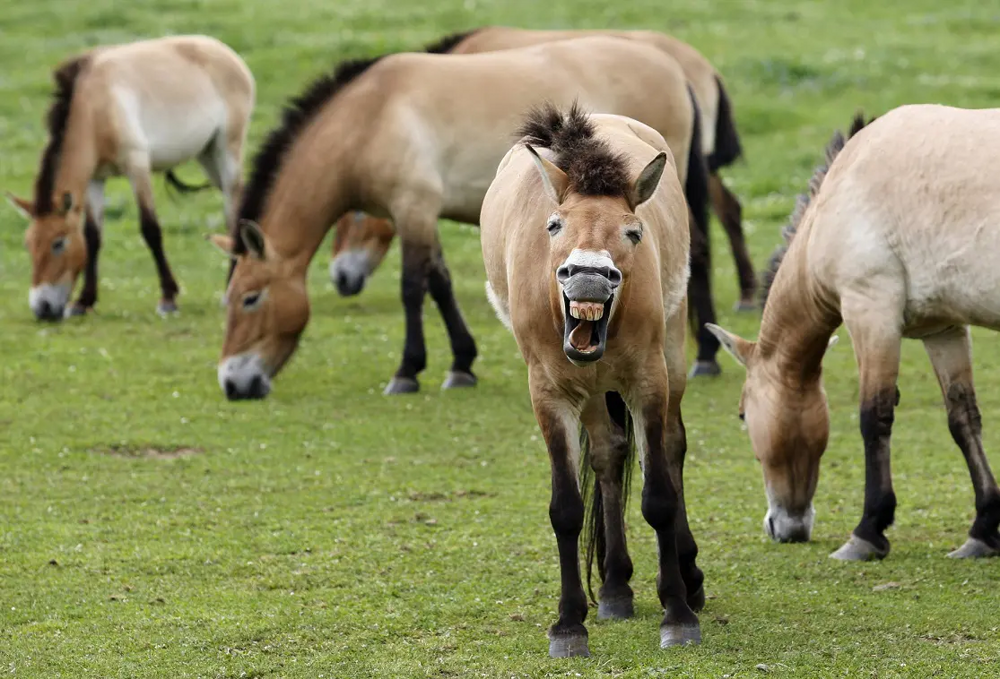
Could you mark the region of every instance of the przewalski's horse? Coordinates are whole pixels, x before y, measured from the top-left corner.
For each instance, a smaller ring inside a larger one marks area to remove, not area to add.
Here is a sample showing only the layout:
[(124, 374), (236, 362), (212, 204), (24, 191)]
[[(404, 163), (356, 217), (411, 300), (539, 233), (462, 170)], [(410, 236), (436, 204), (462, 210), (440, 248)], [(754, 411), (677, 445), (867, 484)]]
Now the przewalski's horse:
[[(211, 37), (179, 36), (97, 48), (62, 64), (54, 73), (56, 88), (47, 121), (50, 140), (43, 153), (33, 201), (8, 196), (13, 204), (31, 221), (25, 237), (33, 266), (30, 306), (38, 319), (53, 320), (86, 313), (97, 301), (97, 274), (103, 216), (105, 179), (122, 174), (130, 180), (139, 207), (142, 234), (156, 262), (162, 294), (158, 309), (161, 313), (175, 311), (178, 288), (165, 255), (161, 230), (154, 209), (151, 172), (166, 170), (168, 181), (181, 190), (194, 190), (180, 183), (170, 169), (190, 159), (197, 159), (214, 185), (222, 190), (229, 223), (240, 192), (242, 151), (255, 97), (254, 77), (235, 51)], [(84, 271), (84, 284), (77, 302), (67, 306), (79, 272)]]
[[(655, 47), (677, 60), (694, 92), (700, 115), (701, 145), (710, 174), (709, 182), (711, 203), (729, 238), (737, 269), (741, 295), (737, 308), (743, 310), (755, 308), (756, 276), (747, 250), (742, 227), (740, 202), (725, 186), (718, 173), (721, 168), (732, 164), (741, 156), (742, 151), (732, 112), (732, 108), (721, 77), (708, 60), (691, 46), (670, 36), (652, 31), (536, 30), (503, 27), (486, 27), (471, 32), (446, 37), (435, 46), (436, 51), (452, 54), (464, 54), (489, 52), (593, 35), (609, 35), (636, 40)], [(336, 229), (349, 232), (335, 240), (330, 267), (331, 280), (342, 296), (360, 293), (368, 276), (376, 270), (391, 242), (391, 221), (369, 217), (339, 222)], [(718, 374), (718, 365), (715, 360), (718, 345), (714, 337), (704, 327), (704, 323), (715, 321), (715, 313), (711, 293), (711, 266), (707, 214), (701, 224), (697, 212), (691, 226), (699, 230), (692, 242), (692, 273), (689, 291), (692, 302), (691, 310), (698, 319), (699, 361), (694, 368), (694, 374)]]
[(624, 520), (627, 478), (634, 461), (627, 431), (641, 454), (643, 475), (642, 514), (657, 533), (659, 560), (657, 591), (665, 612), (661, 625), (661, 646), (700, 642), (700, 627), (694, 611), (704, 605), (703, 575), (695, 564), (697, 548), (688, 525), (683, 497), (682, 473), (686, 444), (680, 406), (685, 387), (685, 300), (689, 266), (689, 217), (668, 146), (653, 129), (627, 117), (600, 115), (587, 116), (574, 106), (566, 114), (550, 107), (534, 111), (524, 123), (522, 142), (507, 153), (485, 198), (480, 223), (488, 296), (502, 322), (512, 331), (527, 366), (532, 405), (549, 453), (552, 475), (550, 519), (557, 539), (561, 577), (559, 619), (549, 630), (551, 656), (588, 655), (585, 596), (578, 557), (578, 539), (586, 521), (579, 475), (581, 432), (586, 434), (583, 463), (594, 469), (592, 545), (595, 541), (604, 582), (599, 592), (599, 618), (628, 618), (633, 613), (632, 566), (626, 547)]
[[(310, 316), (305, 271), (331, 224), (351, 209), (391, 217), (402, 239), (402, 296), (406, 319), (406, 339), (400, 366), (385, 391), (390, 394), (414, 392), (426, 363), (422, 310), (428, 289), (445, 322), (455, 357), (444, 387), (472, 385), (476, 347), (459, 310), (437, 235), (438, 217), (478, 224), (482, 199), (525, 111), (548, 100), (566, 107), (576, 99), (587, 109), (624, 114), (644, 121), (662, 134), (675, 154), (679, 176), (705, 171), (694, 140), (698, 138), (696, 107), (678, 63), (659, 50), (638, 42), (608, 37), (589, 37), (494, 53), (460, 56), (408, 53), (342, 64), (332, 76), (323, 77), (293, 102), (257, 156), (240, 211), (241, 225), (234, 238), (217, 237), (215, 242), (236, 257), (227, 295), (229, 306), (226, 336), (218, 370), (219, 384), (229, 398), (261, 398), (270, 391), (270, 381), (293, 353)], [(702, 212), (708, 191), (701, 191)], [(696, 212), (698, 195), (691, 194)]]
[(884, 532), (893, 522), (896, 503), (890, 472), (890, 436), (899, 394), (897, 383), (902, 338), (922, 339), (943, 393), (950, 433), (966, 459), (975, 492), (976, 516), (967, 542), (950, 556), (970, 557), (1000, 554), (1000, 493), (983, 450), (980, 417), (972, 381), (970, 325), (1000, 329), (1000, 280), (991, 254), (1000, 252), (1000, 201), (991, 169), (1000, 155), (1000, 109), (972, 111), (923, 104), (898, 108), (865, 127), (862, 119), (856, 119), (850, 141), (837, 134), (826, 151), (828, 164), (816, 171), (785, 232), (790, 244), (772, 260), (777, 269), (766, 300), (758, 342), (751, 343), (714, 327), (724, 346), (748, 369), (740, 406), (756, 454), (762, 463), (770, 508), (764, 527), (777, 540), (808, 540), (813, 517), (812, 502), (829, 428), (828, 409), (821, 378), (821, 361), (832, 333), (843, 320), (852, 338), (860, 373), (860, 427), (864, 445), (866, 484), (863, 516), (849, 541), (831, 556), (847, 560), (882, 558), (890, 551)]

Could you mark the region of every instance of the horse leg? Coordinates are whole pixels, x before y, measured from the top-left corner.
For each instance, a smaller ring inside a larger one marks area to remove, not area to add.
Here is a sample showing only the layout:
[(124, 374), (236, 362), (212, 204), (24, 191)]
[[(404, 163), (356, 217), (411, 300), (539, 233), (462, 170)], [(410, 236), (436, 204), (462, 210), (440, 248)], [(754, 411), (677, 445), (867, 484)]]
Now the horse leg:
[(661, 362), (658, 370), (654, 365), (644, 372), (647, 383), (655, 387), (629, 401), (636, 429), (636, 438), (642, 453), (644, 482), (642, 496), (642, 513), (645, 519), (656, 532), (659, 556), (657, 590), (664, 614), (660, 627), (660, 647), (701, 643), (701, 634), (698, 619), (688, 603), (688, 594), (680, 563), (680, 548), (684, 545), (678, 530), (681, 501), (680, 495), (671, 477), (671, 466), (679, 470), (678, 449), (670, 447), (669, 442), (677, 437), (677, 433), (668, 431), (670, 427), (667, 375)]
[(104, 209), (104, 180), (94, 179), (88, 186), (84, 231), (84, 235), (87, 248), (87, 260), (84, 272), (84, 282), (80, 295), (74, 304), (67, 309), (66, 316), (72, 316), (85, 315), (96, 303), (98, 295), (98, 259), (101, 246)]
[(954, 440), (961, 450), (968, 466), (975, 494), (976, 518), (969, 532), (969, 538), (963, 546), (949, 555), (958, 558), (1000, 555), (1000, 491), (985, 454), (982, 443), (982, 424), (973, 384), (971, 353), (971, 339), (968, 328), (963, 325), (924, 339), (924, 345), (937, 376), (947, 411), (949, 428)]
[(695, 220), (689, 217), (691, 225), (690, 229), (691, 235), (690, 276), (688, 286), (688, 302), (693, 313), (693, 330), (697, 339), (698, 349), (696, 361), (690, 372), (691, 377), (720, 375), (721, 369), (715, 357), (720, 347), (719, 340), (705, 327), (706, 323), (716, 324), (716, 317), (711, 292), (711, 268), (710, 263), (709, 234), (697, 224)]
[(684, 343), (686, 331), (685, 324), (685, 311), (682, 309), (667, 321), (664, 351), (667, 366), (668, 392), (666, 443), (668, 470), (678, 497), (678, 507), (676, 518), (677, 547), (681, 573), (687, 590), (687, 602), (693, 611), (700, 611), (705, 606), (704, 575), (696, 564), (698, 549), (688, 522), (683, 483), (683, 470), (687, 447), (686, 434), (681, 411), (681, 405), (686, 386)]
[(584, 624), (588, 610), (587, 599), (582, 585), (579, 561), (578, 542), (584, 521), (584, 506), (579, 487), (578, 469), (579, 457), (578, 418), (570, 406), (539, 384), (536, 373), (529, 369), (529, 384), (534, 412), (548, 449), (550, 459), (552, 486), (549, 516), (556, 537), (560, 563), (561, 590), (558, 621), (548, 630), (550, 657), (589, 656), (588, 633)]
[(603, 583), (598, 594), (598, 619), (626, 619), (634, 616), (633, 591), (628, 584), (633, 574), (633, 565), (628, 554), (624, 523), (625, 483), (631, 467), (630, 449), (625, 430), (626, 406), (617, 392), (592, 396), (583, 410), (582, 421), (588, 435), (590, 450), (590, 464), (596, 476), (592, 507), (594, 527), (588, 547), (588, 585), (589, 589), (591, 555), (596, 554)]
[(739, 200), (725, 185), (720, 175), (716, 172), (709, 175), (709, 191), (711, 204), (729, 239), (737, 270), (741, 298), (734, 308), (738, 311), (750, 311), (756, 309), (755, 296), (757, 285), (756, 276), (746, 244), (742, 224), (742, 209)]
[(179, 289), (172, 273), (164, 251), (161, 227), (156, 217), (154, 203), (148, 155), (143, 152), (135, 152), (129, 157), (126, 173), (131, 183), (140, 211), (141, 232), (145, 241), (153, 256), (157, 268), (161, 291), (161, 298), (156, 311), (162, 315), (177, 311), (176, 299)]
[(895, 408), (899, 401), (897, 382), (900, 358), (902, 314), (880, 308), (872, 301), (849, 307), (845, 300), (844, 319), (853, 341), (860, 375), (860, 429), (864, 444), (865, 464), (865, 495), (863, 516), (848, 542), (830, 556), (842, 560), (867, 560), (885, 558), (891, 545), (883, 533), (894, 521), (896, 498), (892, 485), (890, 459), (890, 440)]
[(477, 379), (471, 371), (471, 366), (477, 355), (476, 344), (463, 318), (454, 295), (450, 274), (445, 263), (442, 251), (438, 243), (435, 257), (430, 268), (428, 281), (430, 294), (437, 306), (447, 329), (453, 354), (453, 364), (442, 386), (443, 389), (475, 386)]

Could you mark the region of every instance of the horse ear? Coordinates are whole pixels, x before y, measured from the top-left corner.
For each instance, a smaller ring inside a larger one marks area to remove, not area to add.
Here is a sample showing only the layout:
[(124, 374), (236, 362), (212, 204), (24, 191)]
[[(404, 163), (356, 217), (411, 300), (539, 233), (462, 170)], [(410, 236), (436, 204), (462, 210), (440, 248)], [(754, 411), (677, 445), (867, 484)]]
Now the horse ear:
[(35, 215), (35, 207), (33, 202), (18, 197), (8, 191), (6, 194), (7, 202), (26, 219), (31, 220)]
[(239, 224), (239, 233), (241, 238), (249, 253), (256, 258), (261, 260), (265, 259), (266, 244), (264, 235), (256, 223), (249, 220), (241, 220)]
[(233, 240), (231, 236), (220, 234), (208, 234), (205, 239), (209, 241), (224, 254), (231, 259), (234, 258), (233, 249)]
[(561, 204), (569, 185), (569, 180), (567, 175), (553, 163), (541, 157), (531, 145), (525, 143), (524, 146), (529, 151), (542, 179), (543, 185), (548, 196), (557, 204)]
[(633, 184), (630, 193), (629, 199), (632, 206), (637, 207), (652, 197), (659, 183), (666, 165), (667, 157), (664, 152), (660, 152), (641, 172)]
[(730, 354), (742, 365), (746, 367), (754, 346), (752, 342), (749, 342), (725, 330), (719, 326), (707, 322), (705, 326), (720, 342), (723, 347)]

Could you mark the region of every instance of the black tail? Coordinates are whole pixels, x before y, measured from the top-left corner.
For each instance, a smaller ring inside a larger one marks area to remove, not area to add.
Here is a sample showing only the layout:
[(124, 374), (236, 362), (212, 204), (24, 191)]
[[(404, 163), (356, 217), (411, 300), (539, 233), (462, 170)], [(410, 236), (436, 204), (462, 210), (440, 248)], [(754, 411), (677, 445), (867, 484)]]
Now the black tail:
[[(588, 507), (584, 534), (586, 538), (585, 551), (586, 555), (587, 589), (592, 602), (597, 602), (592, 589), (593, 566), (596, 559), (601, 582), (605, 579), (606, 534), (605, 530), (603, 501), (600, 483), (593, 473), (591, 462), (589, 440), (584, 430), (581, 434), (581, 485), (584, 495), (584, 502)], [(629, 452), (620, 459), (619, 467), (615, 470), (622, 487), (622, 511), (624, 516), (630, 492), (631, 476), (636, 450), (631, 416), (621, 396), (615, 392), (606, 392), (606, 402), (612, 424), (624, 430)]]
[[(703, 266), (707, 268), (710, 262), (710, 245), (708, 227), (710, 198), (709, 194), (708, 171), (700, 143), (701, 137), (700, 111), (693, 92), (689, 86), (689, 95), (695, 112), (692, 133), (692, 141), (689, 151), (687, 176), (685, 184), (685, 195), (690, 211), (691, 258), (693, 266)], [(688, 303), (688, 320), (693, 334), (698, 335), (699, 327), (695, 305)]]
[(183, 194), (193, 193), (212, 188), (212, 184), (208, 183), (201, 185), (188, 185), (181, 181), (172, 170), (165, 171), (165, 179), (168, 186)]
[(720, 78), (716, 76), (719, 98), (716, 120), (714, 147), (707, 159), (709, 173), (714, 173), (720, 168), (730, 165), (742, 156), (742, 148), (733, 117), (731, 103)]

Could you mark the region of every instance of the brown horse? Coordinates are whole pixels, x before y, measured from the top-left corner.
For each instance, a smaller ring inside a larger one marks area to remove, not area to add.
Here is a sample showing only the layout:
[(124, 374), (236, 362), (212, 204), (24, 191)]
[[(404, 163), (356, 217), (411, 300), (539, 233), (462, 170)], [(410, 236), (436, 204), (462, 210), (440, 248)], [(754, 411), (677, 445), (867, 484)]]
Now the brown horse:
[[(13, 205), (31, 221), (25, 239), (33, 263), (30, 307), (39, 320), (59, 320), (65, 315), (84, 315), (97, 302), (97, 269), (101, 240), (105, 179), (118, 175), (129, 177), (139, 208), (142, 235), (156, 262), (162, 294), (157, 310), (161, 313), (175, 312), (178, 287), (164, 253), (161, 229), (154, 210), (151, 172), (164, 171), (172, 186), (185, 191), (196, 190), (179, 182), (170, 169), (190, 159), (198, 159), (213, 185), (222, 189), (228, 223), (240, 194), (242, 152), (255, 95), (254, 79), (239, 55), (221, 42), (204, 36), (181, 36), (96, 48), (61, 65), (54, 73), (56, 92), (47, 117), (49, 140), (42, 157), (33, 201), (8, 196)], [(84, 285), (76, 303), (67, 305), (79, 272), (84, 271)]]
[[(607, 37), (589, 37), (494, 53), (456, 56), (409, 53), (341, 65), (333, 76), (321, 78), (287, 109), (281, 126), (273, 132), (258, 154), (240, 212), (243, 223), (234, 238), (215, 238), (236, 257), (227, 297), (230, 301), (226, 336), (218, 371), (220, 385), (229, 398), (262, 398), (269, 390), (271, 379), (291, 356), (308, 321), (309, 308), (304, 272), (332, 223), (352, 209), (392, 218), (402, 239), (402, 294), (406, 318), (406, 341), (400, 366), (385, 392), (391, 394), (417, 391), (417, 376), (426, 365), (422, 310), (427, 290), (438, 306), (450, 337), (454, 359), (445, 388), (475, 384), (471, 366), (476, 354), (475, 344), (459, 311), (436, 231), (439, 216), (477, 224), (484, 195), (523, 112), (547, 100), (567, 106), (576, 99), (588, 109), (618, 113), (644, 120), (665, 137), (676, 157), (679, 176), (706, 174), (694, 141), (698, 138), (696, 108), (678, 63), (659, 50), (637, 42)], [(708, 193), (702, 190), (702, 210)]]
[(682, 471), (686, 445), (680, 406), (685, 386), (685, 295), (689, 269), (689, 217), (667, 144), (653, 129), (626, 117), (602, 115), (587, 116), (574, 106), (565, 114), (551, 107), (531, 113), (522, 130), (524, 140), (504, 157), (482, 206), (481, 227), (488, 296), (500, 319), (512, 331), (526, 364), (533, 408), (549, 452), (552, 474), (550, 517), (558, 545), (561, 576), (559, 619), (549, 630), (551, 656), (589, 655), (585, 622), (588, 606), (582, 585), (577, 546), (586, 513), (578, 475), (581, 427), (587, 439), (583, 462), (595, 473), (590, 556), (597, 550), (604, 582), (599, 592), (599, 618), (628, 618), (633, 614), (632, 569), (624, 534), (625, 481), (633, 463), (626, 432), (634, 430), (644, 475), (641, 513), (657, 534), (659, 558), (658, 595), (665, 612), (660, 629), (662, 647), (700, 642), (700, 627), (694, 611), (704, 603), (703, 576), (695, 564), (697, 548), (687, 522), (682, 489)]
[(863, 515), (850, 540), (831, 556), (848, 560), (883, 558), (890, 548), (884, 531), (893, 523), (896, 504), (890, 472), (890, 434), (900, 395), (897, 384), (902, 338), (921, 339), (928, 353), (944, 398), (950, 432), (965, 458), (974, 487), (976, 516), (967, 542), (950, 556), (969, 557), (1000, 555), (1000, 492), (982, 447), (981, 420), (972, 380), (970, 324), (1000, 330), (1000, 284), (994, 255), (1000, 252), (1000, 205), (992, 170), (1000, 153), (1000, 109), (971, 111), (939, 106), (922, 105), (897, 108), (867, 126), (857, 118), (848, 143), (837, 133), (827, 152), (828, 165), (817, 170), (785, 233), (791, 243), (772, 260), (776, 269), (767, 298), (758, 342), (751, 343), (714, 327), (725, 347), (748, 369), (740, 406), (754, 450), (762, 464), (770, 508), (764, 526), (774, 540), (808, 540), (820, 460), (828, 442), (829, 416), (821, 376), (821, 362), (832, 332), (843, 322), (852, 336), (860, 375), (860, 427), (864, 445), (866, 484)]
[[(711, 205), (722, 223), (729, 238), (736, 265), (741, 294), (737, 310), (755, 309), (756, 278), (743, 235), (740, 201), (724, 186), (718, 170), (735, 162), (742, 152), (732, 113), (732, 108), (720, 75), (706, 58), (691, 46), (670, 36), (652, 31), (542, 30), (501, 27), (486, 27), (470, 32), (444, 38), (434, 49), (451, 54), (465, 54), (489, 52), (593, 35), (609, 35), (636, 40), (655, 47), (676, 59), (682, 68), (696, 98), (700, 115), (701, 144), (709, 171), (709, 186)], [(330, 277), (340, 294), (347, 296), (359, 293), (368, 277), (376, 270), (391, 243), (391, 221), (372, 217), (340, 221), (336, 228), (348, 233), (335, 239), (330, 266)], [(691, 225), (698, 230), (692, 241), (692, 274), (689, 292), (694, 313), (698, 320), (699, 357), (692, 374), (718, 374), (718, 365), (715, 359), (719, 344), (703, 324), (715, 322), (715, 312), (711, 294), (711, 265), (707, 218), (697, 214)]]

